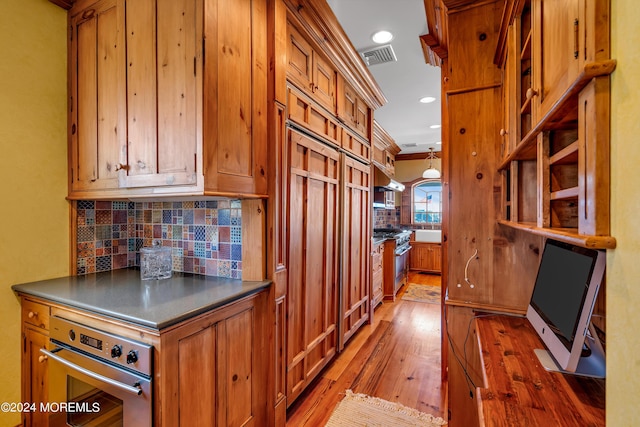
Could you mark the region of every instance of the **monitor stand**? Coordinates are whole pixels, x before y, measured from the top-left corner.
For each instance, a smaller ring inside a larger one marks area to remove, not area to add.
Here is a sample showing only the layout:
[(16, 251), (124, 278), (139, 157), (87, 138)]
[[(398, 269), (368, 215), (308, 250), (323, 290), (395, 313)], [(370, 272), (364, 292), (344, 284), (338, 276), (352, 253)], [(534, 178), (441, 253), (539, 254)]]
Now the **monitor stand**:
[(594, 328), (592, 323), (590, 323), (589, 332), (585, 337), (585, 342), (588, 346), (590, 350), (590, 355), (581, 357), (580, 358), (575, 372), (566, 371), (559, 367), (557, 363), (550, 353), (544, 349), (535, 349), (534, 352), (538, 358), (542, 366), (548, 371), (563, 373), (594, 378), (605, 378), (606, 371), (605, 356), (604, 350)]

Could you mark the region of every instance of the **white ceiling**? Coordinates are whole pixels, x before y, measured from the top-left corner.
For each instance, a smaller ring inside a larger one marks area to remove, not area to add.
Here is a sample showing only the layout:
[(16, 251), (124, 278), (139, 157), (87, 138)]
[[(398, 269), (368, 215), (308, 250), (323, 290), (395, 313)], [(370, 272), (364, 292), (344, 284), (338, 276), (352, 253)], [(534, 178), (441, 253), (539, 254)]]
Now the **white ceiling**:
[[(394, 39), (390, 42), (397, 58), (397, 62), (389, 62), (370, 66), (369, 69), (388, 100), (388, 104), (375, 111), (374, 116), (380, 125), (390, 134), (401, 149), (401, 154), (427, 152), (431, 146), (436, 151), (440, 151), (441, 129), (431, 129), (430, 125), (441, 125), (440, 102), (440, 68), (426, 64), (419, 39), (420, 35), (428, 33), (423, 0), (326, 0), (357, 51), (362, 51), (377, 45), (370, 39), (374, 32), (384, 29), (394, 33)], [(426, 96), (432, 96), (436, 98), (435, 102), (428, 104), (419, 103), (419, 99)]]

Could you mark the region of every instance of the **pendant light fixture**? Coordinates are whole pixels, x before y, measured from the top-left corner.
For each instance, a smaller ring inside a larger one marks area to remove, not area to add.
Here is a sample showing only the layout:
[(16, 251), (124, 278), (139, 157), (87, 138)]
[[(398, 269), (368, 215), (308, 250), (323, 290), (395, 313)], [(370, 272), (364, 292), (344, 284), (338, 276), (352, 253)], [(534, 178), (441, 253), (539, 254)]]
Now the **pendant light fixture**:
[(428, 153), (427, 157), (429, 160), (429, 167), (423, 172), (422, 176), (423, 178), (434, 179), (439, 179), (441, 176), (440, 171), (432, 166), (432, 159), (436, 158), (436, 156), (433, 151), (433, 148), (430, 148), (430, 152)]

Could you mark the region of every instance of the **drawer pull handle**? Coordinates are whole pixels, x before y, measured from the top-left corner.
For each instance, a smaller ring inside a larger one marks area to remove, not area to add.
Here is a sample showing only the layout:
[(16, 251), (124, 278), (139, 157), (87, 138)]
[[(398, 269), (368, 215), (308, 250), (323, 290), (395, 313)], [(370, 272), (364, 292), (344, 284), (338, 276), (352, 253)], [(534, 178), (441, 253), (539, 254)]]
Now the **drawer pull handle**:
[(38, 313), (36, 312), (31, 311), (28, 313), (28, 317), (31, 319), (36, 318), (34, 317), (38, 317)]

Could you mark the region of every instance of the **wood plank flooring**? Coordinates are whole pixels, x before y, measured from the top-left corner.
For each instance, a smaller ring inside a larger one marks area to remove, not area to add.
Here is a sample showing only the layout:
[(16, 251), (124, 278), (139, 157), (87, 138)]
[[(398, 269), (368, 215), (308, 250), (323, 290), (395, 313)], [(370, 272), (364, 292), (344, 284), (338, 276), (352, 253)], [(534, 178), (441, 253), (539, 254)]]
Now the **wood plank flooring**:
[[(288, 410), (286, 426), (291, 427), (313, 427), (324, 426), (338, 402), (342, 399), (347, 389), (399, 403), (437, 416), (446, 417), (446, 390), (441, 383), (440, 332), (440, 305), (401, 300), (405, 287), (399, 291), (395, 302), (386, 301), (374, 311), (374, 323), (363, 327), (350, 341), (343, 352), (329, 365)], [(440, 285), (440, 276), (411, 272), (409, 276), (409, 283)]]

